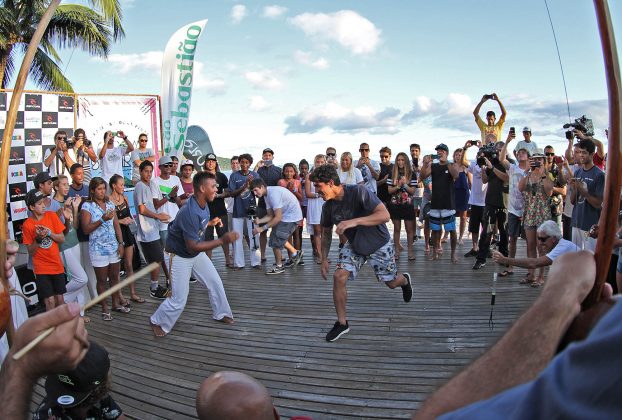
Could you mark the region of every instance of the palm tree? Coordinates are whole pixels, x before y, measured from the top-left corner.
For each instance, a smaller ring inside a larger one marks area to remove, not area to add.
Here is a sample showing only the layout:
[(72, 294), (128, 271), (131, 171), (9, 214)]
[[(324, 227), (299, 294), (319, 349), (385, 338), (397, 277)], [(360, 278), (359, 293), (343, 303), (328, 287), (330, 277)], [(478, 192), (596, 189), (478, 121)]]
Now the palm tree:
[[(79, 48), (94, 56), (107, 57), (111, 42), (118, 40), (125, 35), (121, 25), (122, 13), (119, 0), (89, 0), (93, 8), (75, 4), (60, 5), (53, 16), (33, 60), (29, 73), (30, 78), (36, 85), (45, 90), (73, 92), (71, 84), (60, 68), (61, 60), (56, 48)], [(48, 4), (46, 0), (0, 0), (0, 87), (7, 87), (16, 67), (15, 59), (17, 54), (25, 52), (38, 23)]]

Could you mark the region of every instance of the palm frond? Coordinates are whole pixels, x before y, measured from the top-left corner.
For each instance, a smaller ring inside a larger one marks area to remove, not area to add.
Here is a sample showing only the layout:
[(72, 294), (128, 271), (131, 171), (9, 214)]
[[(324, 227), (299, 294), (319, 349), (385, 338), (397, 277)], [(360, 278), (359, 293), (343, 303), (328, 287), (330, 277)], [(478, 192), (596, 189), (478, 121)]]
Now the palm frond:
[(85, 6), (71, 4), (67, 5), (59, 6), (48, 27), (45, 36), (48, 41), (62, 48), (66, 47), (71, 48), (79, 48), (87, 52), (92, 55), (106, 57), (109, 50), (109, 40), (111, 36), (110, 30), (100, 14)]
[(15, 68), (15, 59), (14, 57), (15, 53), (13, 48), (7, 50), (0, 50), (0, 63), (4, 63), (4, 71), (0, 85), (1, 88), (7, 88), (14, 72)]
[(73, 92), (72, 85), (55, 62), (41, 49), (39, 47), (35, 54), (29, 73), (34, 83), (44, 90), (48, 90), (69, 92)]
[(122, 22), (123, 14), (119, 0), (88, 0), (97, 10), (101, 11), (102, 16), (113, 29), (113, 39), (115, 42), (126, 35), (122, 26)]

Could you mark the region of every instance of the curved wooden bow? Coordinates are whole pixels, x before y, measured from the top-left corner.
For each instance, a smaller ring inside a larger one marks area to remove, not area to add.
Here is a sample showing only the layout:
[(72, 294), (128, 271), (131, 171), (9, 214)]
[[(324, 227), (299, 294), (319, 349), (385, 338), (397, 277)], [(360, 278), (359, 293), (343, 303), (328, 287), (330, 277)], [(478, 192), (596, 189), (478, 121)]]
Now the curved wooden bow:
[(622, 185), (621, 145), (621, 114), (622, 84), (614, 34), (611, 22), (607, 0), (594, 0), (596, 14), (604, 60), (608, 92), (610, 128), (608, 142), (607, 171), (601, 216), (599, 222), (599, 232), (595, 252), (597, 272), (595, 284), (592, 290), (583, 303), (584, 309), (594, 306), (599, 300), (608, 272), (615, 237), (612, 233), (617, 231), (620, 206), (620, 193)]
[(8, 237), (8, 219), (6, 209), (6, 191), (8, 187), (8, 169), (13, 131), (15, 126), (18, 109), (30, 67), (43, 35), (56, 9), (60, 3), (60, 0), (52, 0), (46, 11), (42, 17), (28, 47), (17, 77), (6, 119), (6, 123), (3, 135), (0, 156), (0, 262), (0, 278), (3, 288), (6, 292), (6, 298), (0, 302), (1, 309), (8, 309), (7, 324), (0, 326), (6, 328), (9, 347), (12, 341), (14, 327), (11, 319), (10, 302), (8, 298), (9, 284), (5, 274), (4, 265), (6, 258), (6, 241)]

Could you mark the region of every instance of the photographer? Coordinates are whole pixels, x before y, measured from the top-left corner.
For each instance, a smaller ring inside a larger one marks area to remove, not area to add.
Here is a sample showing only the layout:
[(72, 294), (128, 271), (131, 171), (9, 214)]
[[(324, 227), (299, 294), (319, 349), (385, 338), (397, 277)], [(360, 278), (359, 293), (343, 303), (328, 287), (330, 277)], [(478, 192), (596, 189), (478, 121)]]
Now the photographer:
[(480, 226), (483, 227), (483, 218), (485, 203), (485, 199), (487, 188), (487, 184), (483, 183), (482, 178), (482, 168), (478, 166), (476, 160), (470, 163), (467, 157), (467, 152), (468, 148), (474, 146), (481, 147), (481, 141), (467, 140), (464, 145), (462, 157), (462, 166), (466, 167), (471, 176), (471, 193), (468, 202), (470, 210), (468, 230), (471, 235), (472, 247), (464, 256), (467, 257), (476, 256), (479, 249), (479, 244)]
[(64, 131), (57, 131), (54, 136), (55, 146), (51, 149), (45, 151), (43, 163), (52, 178), (60, 174), (68, 175), (72, 164), (74, 163), (75, 157), (75, 153), (73, 150), (73, 143), (68, 141), (67, 133)]
[[(483, 95), (480, 101), (474, 109), (473, 113), (477, 125), (481, 132), (481, 140), (484, 145), (499, 141), (503, 127), (507, 114), (505, 109), (498, 97), (496, 93)], [(496, 121), (496, 114), (492, 111), (488, 111), (486, 114), (486, 122), (483, 121), (479, 115), (480, 110), (483, 104), (489, 100), (493, 100), (497, 102), (501, 110), (502, 114), (497, 123)]]
[(551, 220), (555, 221), (562, 230), (562, 218), (564, 197), (566, 196), (566, 182), (562, 176), (563, 162), (563, 158), (560, 156), (555, 156), (555, 150), (551, 145), (547, 145), (544, 150), (546, 160), (545, 163), (547, 175), (554, 185), (552, 194), (550, 198), (550, 202)]
[(472, 268), (478, 270), (485, 266), (489, 253), (491, 242), (493, 226), (497, 226), (500, 237), (498, 244), (499, 250), (503, 255), (508, 255), (508, 239), (506, 227), (506, 211), (503, 198), (504, 184), (510, 180), (506, 170), (497, 157), (497, 149), (495, 144), (489, 144), (479, 149), (476, 163), (481, 169), (482, 183), (488, 185), (485, 197), (485, 205), (482, 220), (482, 232), (479, 240), (477, 258), (475, 263)]
[(361, 157), (353, 163), (360, 170), (364, 180), (364, 184), (372, 193), (377, 194), (377, 186), (376, 182), (380, 171), (380, 164), (376, 161), (369, 158), (370, 150), (369, 144), (365, 143), (361, 143), (359, 150)]
[(339, 162), (336, 158), (337, 154), (336, 149), (333, 147), (327, 147), (326, 152), (326, 163), (335, 166), (335, 168), (339, 168)]
[[(536, 258), (537, 254), (537, 245), (536, 230), (541, 224), (550, 219), (550, 203), (549, 198), (552, 193), (554, 185), (548, 176), (545, 165), (545, 158), (543, 154), (538, 152), (533, 155), (530, 160), (530, 172), (522, 178), (518, 187), (523, 194), (524, 204), (523, 223), (527, 241), (527, 254), (529, 258)], [(540, 269), (537, 281), (534, 277), (534, 271), (530, 270), (528, 274), (521, 282), (521, 284), (529, 284), (534, 287), (542, 286), (544, 273), (542, 269)]]
[[(78, 163), (82, 166), (84, 174), (84, 182), (88, 185), (92, 177), (91, 172), (91, 164), (97, 162), (97, 155), (94, 150), (92, 143), (86, 136), (85, 131), (81, 128), (77, 128), (74, 133), (74, 147), (76, 159), (74, 163)], [(73, 162), (69, 167), (71, 168)]]
[[(131, 153), (134, 149), (134, 147), (122, 130), (115, 133), (111, 131), (106, 131), (104, 135), (104, 143), (98, 154), (101, 161), (102, 178), (105, 180), (109, 180), (115, 174), (123, 176), (123, 168), (122, 164), (124, 155)], [(120, 138), (125, 142), (125, 146), (115, 146), (115, 135)]]
[(593, 164), (604, 171), (605, 167), (605, 149), (603, 143), (594, 137), (594, 129), (592, 120), (583, 115), (582, 117), (575, 119), (574, 123), (563, 124), (563, 128), (571, 130), (566, 131), (566, 138), (569, 143), (565, 153), (565, 158), (572, 164), (579, 163), (574, 159), (573, 152), (573, 141), (576, 137), (580, 143), (581, 140), (591, 140), (595, 145), (596, 151), (593, 157)]

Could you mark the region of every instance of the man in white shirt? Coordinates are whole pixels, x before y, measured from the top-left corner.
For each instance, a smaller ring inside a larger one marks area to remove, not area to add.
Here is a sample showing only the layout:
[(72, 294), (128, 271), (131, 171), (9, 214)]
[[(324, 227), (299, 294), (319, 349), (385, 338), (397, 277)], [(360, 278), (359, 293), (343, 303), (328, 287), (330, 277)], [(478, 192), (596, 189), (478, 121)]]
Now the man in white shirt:
[(172, 159), (168, 156), (164, 156), (160, 158), (158, 163), (160, 171), (160, 175), (154, 179), (151, 184), (154, 207), (158, 213), (164, 213), (169, 216), (168, 220), (160, 220), (160, 240), (164, 250), (166, 242), (168, 224), (175, 219), (180, 207), (184, 204), (187, 198), (183, 192), (183, 187), (179, 178), (175, 175), (171, 174), (173, 166)]
[(530, 155), (534, 154), (538, 148), (537, 144), (531, 140), (532, 135), (531, 128), (525, 125), (522, 132), (524, 140), (519, 141), (514, 149), (514, 155), (517, 156), (517, 154), (520, 149), (524, 149), (528, 151)]
[(45, 153), (43, 162), (44, 166), (51, 177), (55, 177), (61, 174), (69, 176), (69, 170), (75, 161), (75, 153), (72, 147), (68, 147), (72, 144), (68, 142), (68, 137), (66, 131), (57, 131), (54, 136), (55, 146), (51, 149), (47, 149)]
[(361, 143), (359, 150), (361, 157), (353, 163), (361, 172), (366, 187), (371, 193), (377, 194), (377, 181), (380, 170), (380, 163), (369, 158), (370, 148), (367, 143)]
[(116, 136), (120, 138), (125, 142), (125, 146), (121, 145), (117, 146), (114, 145), (115, 137), (113, 131), (107, 131), (104, 135), (104, 144), (98, 153), (100, 161), (102, 174), (102, 178), (108, 183), (111, 177), (116, 174), (117, 175), (123, 176), (123, 156), (134, 151), (134, 147), (122, 130), (117, 132)]
[(572, 242), (563, 239), (561, 231), (557, 223), (551, 220), (547, 220), (538, 227), (537, 232), (538, 245), (540, 257), (534, 258), (511, 258), (503, 256), (499, 251), (493, 251), (493, 259), (497, 264), (509, 265), (531, 269), (534, 269), (551, 265), (558, 257), (566, 253), (580, 251), (580, 248)]
[[(302, 219), (302, 213), (299, 202), (295, 195), (286, 188), (278, 186), (267, 186), (264, 180), (260, 179), (254, 179), (251, 183), (251, 189), (256, 198), (265, 197), (267, 215), (260, 219), (255, 220), (256, 227), (252, 234), (257, 234), (270, 228), (272, 228), (269, 240), (269, 245), (273, 250), (275, 258), (275, 264), (270, 270), (266, 271), (266, 275), (279, 274), (284, 272), (285, 267), (282, 263), (282, 247), (286, 248), (290, 257), (287, 266), (290, 267), (298, 264), (302, 258), (303, 254), (303, 250), (297, 250), (288, 240), (298, 226), (298, 224)], [(266, 223), (261, 227), (258, 225)]]
[(467, 168), (468, 172), (472, 174), (472, 181), (471, 192), (468, 203), (470, 206), (470, 214), (468, 230), (471, 234), (472, 244), (472, 249), (463, 256), (467, 257), (476, 256), (479, 249), (479, 235), (483, 220), (486, 193), (487, 189), (487, 185), (482, 182), (482, 168), (477, 165), (476, 159), (470, 163), (467, 159), (467, 149), (472, 146), (472, 141), (468, 140), (465, 144), (462, 156), (462, 165)]

